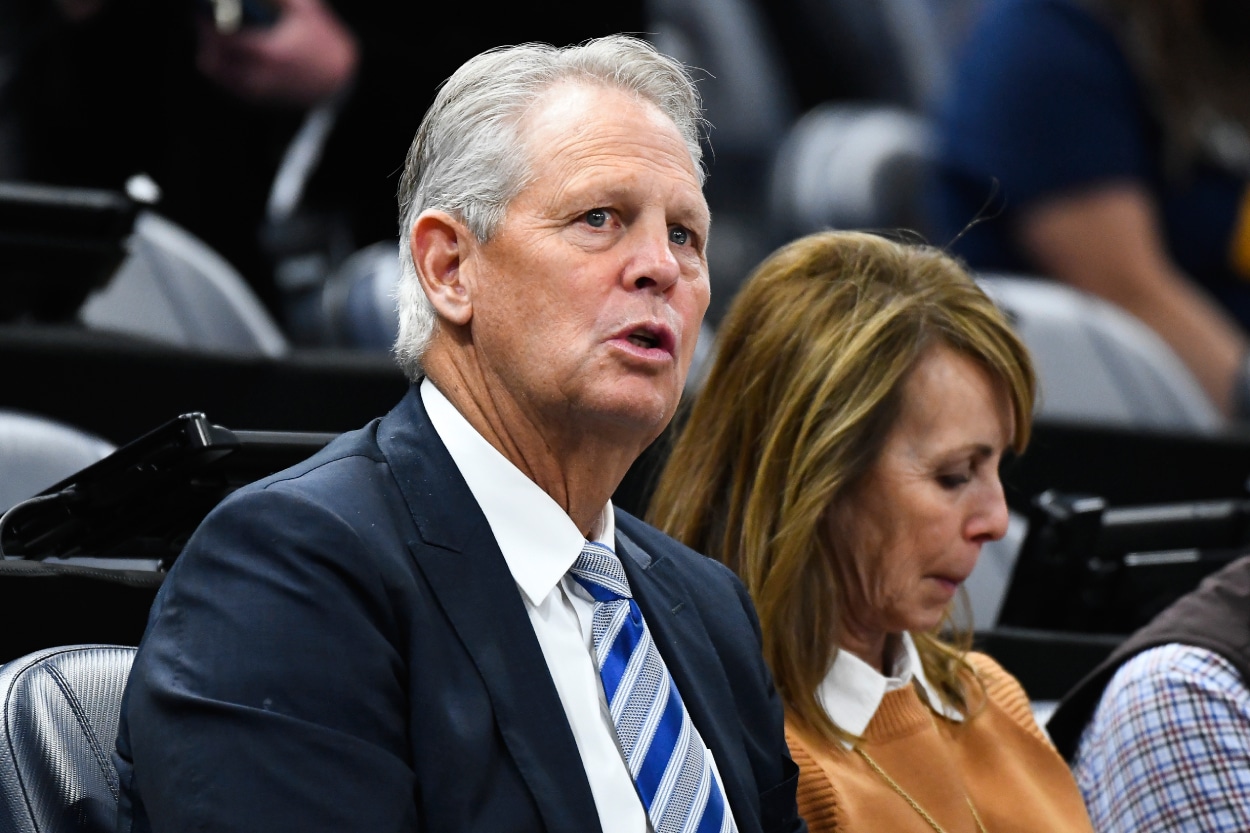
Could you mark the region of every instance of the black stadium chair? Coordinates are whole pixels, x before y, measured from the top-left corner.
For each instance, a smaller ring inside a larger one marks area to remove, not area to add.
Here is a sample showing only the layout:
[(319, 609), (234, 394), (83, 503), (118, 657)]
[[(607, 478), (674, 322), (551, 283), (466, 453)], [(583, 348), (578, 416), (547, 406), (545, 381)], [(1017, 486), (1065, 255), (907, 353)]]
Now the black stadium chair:
[(3, 710), (3, 730), (0, 741), (0, 829), (14, 833), (103, 833), (114, 830), (119, 785), (111, 757), (117, 734), (120, 702), (136, 649), (109, 645), (76, 645), (43, 650), (12, 661), (0, 667), (0, 706)]

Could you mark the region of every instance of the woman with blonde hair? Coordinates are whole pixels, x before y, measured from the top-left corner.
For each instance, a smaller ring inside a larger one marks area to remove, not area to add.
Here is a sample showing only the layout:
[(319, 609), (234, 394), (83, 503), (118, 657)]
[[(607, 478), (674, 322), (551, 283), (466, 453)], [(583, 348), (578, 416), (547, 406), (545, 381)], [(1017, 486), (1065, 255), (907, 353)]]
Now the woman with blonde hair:
[(799, 239), (768, 257), (743, 285), (718, 333), (718, 356), (685, 422), (651, 501), (651, 521), (683, 542), (726, 563), (745, 581), (759, 612), (765, 653), (786, 709), (790, 749), (800, 767), (799, 806), (813, 831), (860, 829), (900, 831), (1089, 831), (1088, 817), (1070, 773), (1032, 716), (1029, 700), (1014, 679), (987, 656), (967, 651), (967, 634), (957, 636), (949, 614), (959, 587), (971, 572), (983, 544), (1004, 535), (1008, 514), (997, 468), (1005, 452), (1024, 450), (1037, 386), (1028, 352), (998, 310), (956, 261), (939, 250), (852, 232), (826, 232)]

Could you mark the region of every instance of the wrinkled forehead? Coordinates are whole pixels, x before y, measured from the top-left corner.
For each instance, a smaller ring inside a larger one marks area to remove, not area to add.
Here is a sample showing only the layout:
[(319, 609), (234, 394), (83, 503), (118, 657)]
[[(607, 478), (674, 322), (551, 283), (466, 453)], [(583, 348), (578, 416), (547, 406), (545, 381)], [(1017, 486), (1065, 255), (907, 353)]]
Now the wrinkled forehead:
[(635, 107), (646, 113), (655, 133), (671, 133), (686, 149), (685, 158), (700, 190), (705, 177), (699, 159), (688, 144), (688, 139), (674, 120), (655, 102), (640, 93), (592, 79), (564, 78), (555, 81), (540, 93), (518, 114), (515, 127), (517, 145), (529, 174), (558, 152), (539, 126), (545, 122), (557, 122), (585, 135), (603, 127), (603, 123), (587, 115), (601, 105), (619, 109)]

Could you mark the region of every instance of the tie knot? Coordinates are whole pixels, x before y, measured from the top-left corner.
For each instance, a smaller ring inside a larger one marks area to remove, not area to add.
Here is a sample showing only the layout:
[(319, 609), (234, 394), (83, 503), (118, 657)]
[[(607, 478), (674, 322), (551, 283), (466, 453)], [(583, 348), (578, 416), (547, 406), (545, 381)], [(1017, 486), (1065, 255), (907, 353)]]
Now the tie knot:
[(587, 542), (571, 568), (570, 571), (596, 601), (604, 602), (618, 599), (631, 598), (632, 594), (622, 564), (610, 547), (594, 542)]

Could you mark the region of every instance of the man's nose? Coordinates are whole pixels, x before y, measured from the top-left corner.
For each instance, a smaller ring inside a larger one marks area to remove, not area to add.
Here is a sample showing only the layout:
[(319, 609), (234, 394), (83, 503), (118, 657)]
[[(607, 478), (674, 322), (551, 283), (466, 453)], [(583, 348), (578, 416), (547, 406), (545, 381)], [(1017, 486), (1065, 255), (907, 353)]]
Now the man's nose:
[(680, 265), (672, 249), (670, 238), (671, 232), (667, 224), (649, 223), (640, 225), (635, 230), (634, 249), (624, 277), (627, 288), (640, 290), (653, 289), (661, 293), (665, 292), (680, 279)]

